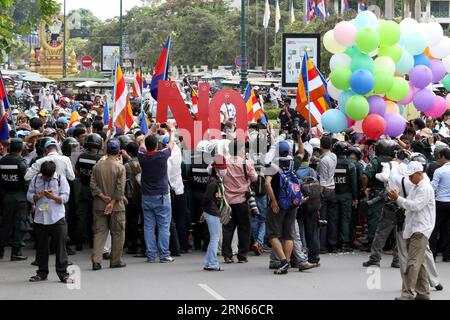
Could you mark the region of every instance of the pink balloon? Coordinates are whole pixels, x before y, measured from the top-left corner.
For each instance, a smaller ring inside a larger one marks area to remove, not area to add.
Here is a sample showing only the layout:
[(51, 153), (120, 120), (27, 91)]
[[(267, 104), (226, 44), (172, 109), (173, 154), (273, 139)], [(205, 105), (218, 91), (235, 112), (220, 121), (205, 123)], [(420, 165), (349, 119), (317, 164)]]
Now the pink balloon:
[(357, 30), (355, 26), (350, 22), (346, 21), (341, 21), (335, 26), (334, 31), (334, 37), (337, 42), (345, 47), (354, 45), (356, 40)]
[(355, 123), (357, 121), (350, 119), (352, 118), (349, 118), (347, 114), (345, 114), (347, 121), (348, 126), (347, 126), (348, 128), (352, 127)]
[(356, 121), (354, 125), (353, 126), (353, 130), (354, 128), (355, 132), (359, 133), (363, 133), (362, 125), (363, 121)]
[(417, 91), (415, 87), (410, 83), (409, 84), (409, 89), (407, 97), (406, 97), (402, 100), (398, 101), (398, 104), (404, 105), (409, 104), (412, 100), (415, 93)]
[(435, 118), (438, 118), (442, 116), (446, 110), (447, 108), (447, 104), (446, 99), (440, 96), (436, 96), (435, 98), (435, 102), (432, 108), (424, 112), (425, 115)]

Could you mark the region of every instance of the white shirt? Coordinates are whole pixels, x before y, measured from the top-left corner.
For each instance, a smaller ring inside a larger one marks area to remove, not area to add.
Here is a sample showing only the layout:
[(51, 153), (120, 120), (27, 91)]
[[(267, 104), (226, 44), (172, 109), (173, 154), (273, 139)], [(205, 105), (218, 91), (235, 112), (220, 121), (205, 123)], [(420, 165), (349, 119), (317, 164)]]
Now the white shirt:
[(26, 182), (33, 179), (33, 177), (39, 174), (42, 163), (47, 161), (51, 161), (55, 162), (56, 166), (56, 173), (66, 178), (67, 180), (72, 181), (75, 179), (75, 176), (73, 168), (72, 163), (69, 157), (64, 156), (60, 155), (56, 152), (51, 152), (46, 156), (38, 160), (28, 169), (26, 174), (24, 178)]
[(227, 103), (222, 105), (220, 111), (224, 113), (226, 116), (226, 118), (227, 120), (231, 118), (236, 118), (236, 111), (235, 107), (231, 104), (229, 103)]
[(382, 182), (390, 189), (394, 189), (394, 186), (392, 185), (391, 178), (392, 177), (400, 175), (400, 176), (404, 176), (403, 172), (404, 173), (407, 167), (407, 166), (404, 162), (399, 163), (399, 162), (394, 160), (390, 162), (384, 162), (381, 164), (383, 168), (382, 169), (381, 173), (376, 174), (375, 178)]
[[(429, 239), (434, 228), (436, 215), (434, 191), (428, 177), (424, 177), (418, 184), (413, 186), (409, 192), (407, 198), (401, 197), (397, 198), (397, 204), (401, 207), (405, 209), (405, 226), (403, 234), (403, 239), (409, 239), (415, 233), (420, 233), (424, 235)], [(410, 179), (406, 178), (405, 181)]]
[(43, 95), (41, 101), (41, 108), (44, 109), (51, 111), (53, 111), (53, 108), (56, 108), (56, 103), (54, 97), (51, 95)]
[(279, 90), (275, 90), (274, 88), (270, 88), (269, 92), (270, 96), (271, 101), (272, 100), (276, 100), (280, 98), (281, 98), (281, 91)]
[(168, 176), (170, 187), (174, 191), (176, 195), (180, 195), (184, 193), (184, 186), (182, 178), (182, 172), (181, 168), (182, 158), (181, 149), (175, 143), (172, 150), (171, 155), (168, 160)]

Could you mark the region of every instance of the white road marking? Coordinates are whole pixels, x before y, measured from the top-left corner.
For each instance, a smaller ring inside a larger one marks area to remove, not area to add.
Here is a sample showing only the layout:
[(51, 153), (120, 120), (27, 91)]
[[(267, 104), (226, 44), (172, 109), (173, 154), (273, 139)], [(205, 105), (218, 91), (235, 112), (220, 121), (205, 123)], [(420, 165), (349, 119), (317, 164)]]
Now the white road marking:
[(198, 284), (199, 286), (215, 298), (215, 299), (220, 300), (227, 300), (219, 294), (207, 285), (205, 284)]

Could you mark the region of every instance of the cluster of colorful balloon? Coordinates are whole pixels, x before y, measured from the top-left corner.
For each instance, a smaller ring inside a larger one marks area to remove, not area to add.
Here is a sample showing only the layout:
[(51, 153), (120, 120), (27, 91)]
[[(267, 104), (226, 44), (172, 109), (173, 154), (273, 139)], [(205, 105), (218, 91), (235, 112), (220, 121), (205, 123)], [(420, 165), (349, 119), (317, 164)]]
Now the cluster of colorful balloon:
[[(406, 122), (401, 114), (402, 106), (413, 102), (417, 109), (432, 117), (440, 117), (449, 106), (450, 96), (445, 99), (435, 95), (431, 86), (442, 81), (444, 86), (450, 91), (450, 56), (450, 38), (444, 36), (442, 26), (438, 22), (420, 23), (408, 17), (398, 24), (394, 21), (379, 20), (371, 11), (362, 11), (354, 20), (339, 22), (334, 29), (325, 33), (323, 40), (326, 49), (334, 54), (330, 60), (331, 71), (328, 91), (331, 97), (338, 101), (339, 109), (329, 110), (322, 115), (322, 124), (325, 130), (332, 132), (340, 132), (351, 125), (365, 133), (369, 137), (376, 140), (383, 134), (395, 137), (403, 133)], [(408, 75), (409, 82), (404, 78)]]

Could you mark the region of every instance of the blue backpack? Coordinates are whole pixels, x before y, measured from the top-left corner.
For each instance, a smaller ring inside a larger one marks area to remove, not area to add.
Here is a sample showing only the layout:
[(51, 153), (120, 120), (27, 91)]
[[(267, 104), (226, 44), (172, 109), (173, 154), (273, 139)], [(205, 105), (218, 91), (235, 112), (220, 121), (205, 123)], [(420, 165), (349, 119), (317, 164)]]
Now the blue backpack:
[(297, 177), (294, 172), (294, 161), (291, 161), (289, 167), (288, 172), (280, 168), (279, 171), (280, 182), (279, 199), (279, 204), (281, 209), (285, 210), (296, 207), (297, 209), (301, 204), (302, 200), (301, 183)]

